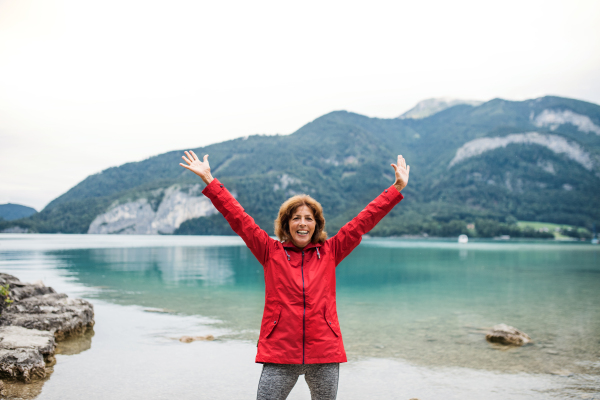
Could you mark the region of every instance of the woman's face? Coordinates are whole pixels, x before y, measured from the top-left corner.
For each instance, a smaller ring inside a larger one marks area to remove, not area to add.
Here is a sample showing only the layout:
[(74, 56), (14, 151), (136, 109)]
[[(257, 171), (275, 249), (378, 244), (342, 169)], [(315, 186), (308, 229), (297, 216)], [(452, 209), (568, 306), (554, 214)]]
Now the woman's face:
[(302, 205), (294, 211), (289, 221), (290, 234), (293, 242), (298, 248), (303, 248), (310, 243), (316, 226), (315, 218), (311, 209), (305, 205)]

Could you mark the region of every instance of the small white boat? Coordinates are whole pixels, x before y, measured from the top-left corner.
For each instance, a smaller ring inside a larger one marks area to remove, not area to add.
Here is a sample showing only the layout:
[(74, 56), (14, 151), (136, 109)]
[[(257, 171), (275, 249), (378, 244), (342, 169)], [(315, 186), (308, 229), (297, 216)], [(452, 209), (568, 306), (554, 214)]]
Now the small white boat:
[(458, 239), (458, 243), (468, 243), (468, 236), (464, 234), (460, 234), (462, 235), (459, 235)]

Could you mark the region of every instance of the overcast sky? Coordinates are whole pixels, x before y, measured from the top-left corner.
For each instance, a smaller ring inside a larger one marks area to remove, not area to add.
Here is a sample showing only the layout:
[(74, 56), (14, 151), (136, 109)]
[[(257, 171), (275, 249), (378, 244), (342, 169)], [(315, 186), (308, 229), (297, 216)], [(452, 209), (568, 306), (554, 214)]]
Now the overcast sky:
[(551, 94), (600, 103), (600, 1), (374, 1), (166, 1), (0, 0), (0, 203), (18, 203), (40, 209), (86, 177), (103, 169), (176, 149), (192, 148), (250, 134), (289, 134), (323, 114), (343, 109), (374, 117), (394, 118), (425, 98), (444, 97), (483, 100), (499, 97), (511, 100), (522, 100)]

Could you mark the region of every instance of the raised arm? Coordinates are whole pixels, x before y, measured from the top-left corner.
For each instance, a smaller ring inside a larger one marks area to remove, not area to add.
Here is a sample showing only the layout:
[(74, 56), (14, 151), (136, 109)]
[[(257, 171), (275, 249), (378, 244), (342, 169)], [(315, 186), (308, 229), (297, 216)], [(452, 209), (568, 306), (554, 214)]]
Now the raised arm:
[(200, 176), (207, 185), (202, 193), (209, 198), (217, 210), (223, 215), (230, 225), (233, 230), (241, 237), (257, 259), (263, 266), (268, 257), (268, 253), (275, 241), (275, 240), (269, 237), (268, 233), (261, 229), (245, 211), (239, 203), (224, 186), (216, 179), (211, 176), (208, 160), (208, 155), (204, 155), (204, 160), (200, 161), (193, 151), (185, 151), (186, 156), (182, 156), (187, 165), (180, 163), (180, 165)]
[(395, 171), (395, 183), (387, 189), (376, 198), (352, 220), (342, 227), (338, 233), (328, 240), (335, 255), (336, 266), (361, 242), (362, 236), (372, 230), (381, 219), (390, 212), (392, 208), (402, 200), (403, 196), (400, 192), (407, 185), (410, 167), (406, 165), (406, 160), (399, 154), (397, 164), (391, 164)]

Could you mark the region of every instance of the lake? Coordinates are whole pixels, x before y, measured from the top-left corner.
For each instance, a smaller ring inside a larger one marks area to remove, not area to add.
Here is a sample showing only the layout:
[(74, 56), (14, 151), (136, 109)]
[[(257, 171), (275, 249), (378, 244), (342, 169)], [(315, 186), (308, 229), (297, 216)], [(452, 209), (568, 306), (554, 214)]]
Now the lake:
[[(338, 312), (349, 362), (340, 366), (339, 399), (345, 399), (600, 399), (600, 247), (586, 243), (473, 241), (465, 245), (452, 241), (367, 238), (337, 269)], [(56, 366), (48, 379), (28, 385), (8, 384), (12, 398), (65, 399), (254, 399), (262, 365), (253, 363), (265, 296), (262, 268), (238, 237), (194, 236), (42, 235), (0, 234), (0, 270), (29, 283), (39, 280), (72, 297), (82, 297), (95, 304), (96, 324), (93, 334), (59, 344)], [(516, 349), (487, 343), (484, 332), (497, 323), (512, 325), (530, 335), (534, 343)], [(288, 398), (298, 400), (311, 398), (302, 377)], [(217, 340), (181, 343), (179, 337), (211, 334)]]

